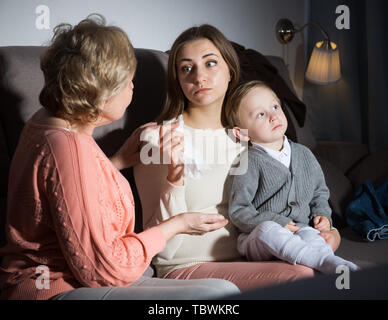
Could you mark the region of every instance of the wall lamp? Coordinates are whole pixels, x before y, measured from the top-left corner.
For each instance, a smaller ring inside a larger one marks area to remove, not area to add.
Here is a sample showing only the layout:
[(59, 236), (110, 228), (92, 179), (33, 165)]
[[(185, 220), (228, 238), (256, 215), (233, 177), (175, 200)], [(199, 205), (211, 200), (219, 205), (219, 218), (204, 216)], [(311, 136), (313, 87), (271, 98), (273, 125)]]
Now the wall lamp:
[(335, 83), (341, 78), (340, 61), (338, 47), (334, 42), (330, 41), (328, 34), (324, 31), (320, 25), (314, 22), (308, 22), (299, 29), (296, 29), (291, 21), (287, 19), (280, 19), (276, 26), (276, 32), (278, 40), (283, 44), (287, 44), (293, 39), (295, 34), (304, 30), (307, 26), (312, 25), (319, 29), (324, 36), (324, 40), (317, 42), (314, 47), (306, 70), (306, 79), (315, 84), (324, 85)]

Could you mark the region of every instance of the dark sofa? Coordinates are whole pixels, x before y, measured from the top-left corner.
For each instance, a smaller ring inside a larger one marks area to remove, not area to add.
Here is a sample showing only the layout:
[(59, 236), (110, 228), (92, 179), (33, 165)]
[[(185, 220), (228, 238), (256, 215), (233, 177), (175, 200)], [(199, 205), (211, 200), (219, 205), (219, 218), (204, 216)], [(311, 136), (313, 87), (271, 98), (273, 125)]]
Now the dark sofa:
[[(316, 141), (307, 125), (302, 128), (297, 123), (289, 109), (289, 124), (295, 129), (297, 141), (309, 147), (316, 155), (322, 166), (331, 194), (330, 203), (333, 210), (333, 219), (342, 236), (342, 241), (337, 254), (358, 264), (362, 267), (367, 267), (388, 264), (388, 240), (380, 240), (368, 243), (364, 241), (353, 231), (347, 226), (344, 216), (344, 212), (356, 189), (369, 177), (374, 183), (379, 183), (383, 178), (388, 176), (388, 151), (373, 154), (369, 154), (367, 145), (348, 142), (328, 142)], [(1, 244), (4, 243), (4, 229), (9, 165), (23, 125), (39, 107), (38, 95), (43, 85), (43, 76), (39, 67), (39, 58), (45, 47), (15, 46), (13, 47), (0, 47), (0, 170), (1, 174), (0, 185), (0, 215), (1, 223), (0, 228)], [(138, 61), (138, 66), (134, 82), (134, 91), (133, 102), (123, 118), (106, 126), (95, 129), (94, 135), (98, 143), (108, 156), (117, 150), (134, 129), (146, 122), (152, 121), (161, 110), (165, 96), (165, 75), (168, 55), (160, 51), (147, 49), (136, 49), (136, 54)], [(136, 193), (136, 189), (132, 169), (123, 172), (130, 182), (134, 193), (136, 204), (136, 230), (140, 231), (142, 226), (141, 213), (141, 205)], [(293, 89), (286, 66), (281, 58), (272, 56), (265, 57), (276, 67), (288, 85)]]

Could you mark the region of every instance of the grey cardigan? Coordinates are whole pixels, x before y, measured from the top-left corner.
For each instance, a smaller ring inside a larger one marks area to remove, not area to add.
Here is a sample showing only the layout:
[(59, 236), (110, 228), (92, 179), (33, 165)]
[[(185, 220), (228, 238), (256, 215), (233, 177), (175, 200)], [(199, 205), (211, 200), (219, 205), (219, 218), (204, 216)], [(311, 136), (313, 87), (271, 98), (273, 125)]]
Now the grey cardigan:
[(241, 157), (248, 156), (248, 168), (246, 173), (242, 175), (229, 175), (226, 184), (226, 191), (229, 198), (229, 219), (242, 233), (250, 233), (261, 221), (274, 221), (285, 227), (292, 220), (299, 226), (311, 225), (312, 219), (318, 215), (327, 217), (332, 225), (331, 214), (331, 209), (328, 202), (329, 196), (329, 191), (326, 185), (322, 170), (318, 162), (310, 150), (304, 146), (290, 141), (291, 151), (291, 158), (290, 169), (274, 159), (264, 151), (250, 146)]

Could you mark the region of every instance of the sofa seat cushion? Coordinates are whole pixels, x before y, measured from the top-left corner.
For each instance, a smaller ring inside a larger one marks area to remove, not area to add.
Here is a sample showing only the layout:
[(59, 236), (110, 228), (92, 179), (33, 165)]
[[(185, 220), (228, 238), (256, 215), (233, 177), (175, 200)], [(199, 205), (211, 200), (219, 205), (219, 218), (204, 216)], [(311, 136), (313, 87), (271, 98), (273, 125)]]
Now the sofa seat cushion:
[(364, 241), (359, 234), (349, 227), (340, 230), (341, 238), (341, 242), (340, 246), (336, 252), (336, 255), (353, 262), (360, 266), (362, 268), (368, 268), (380, 265), (388, 264), (388, 255), (386, 254), (388, 251), (388, 240), (376, 240), (373, 242)]

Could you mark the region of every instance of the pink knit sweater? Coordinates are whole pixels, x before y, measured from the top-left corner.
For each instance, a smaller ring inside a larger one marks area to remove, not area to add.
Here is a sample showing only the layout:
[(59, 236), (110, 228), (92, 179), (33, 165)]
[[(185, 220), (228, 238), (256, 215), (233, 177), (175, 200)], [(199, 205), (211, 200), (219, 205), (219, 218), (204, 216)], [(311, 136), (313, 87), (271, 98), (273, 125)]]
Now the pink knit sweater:
[[(0, 286), (3, 299), (48, 299), (62, 292), (78, 287), (127, 286), (139, 278), (148, 266), (153, 256), (164, 249), (167, 240), (156, 226), (138, 234), (134, 234), (134, 203), (130, 187), (127, 181), (104, 154), (91, 136), (77, 134), (58, 127), (34, 124), (30, 120), (23, 130), (11, 165), (9, 181), (6, 230), (7, 236), (7, 245), (0, 250), (2, 261), (0, 272)], [(37, 268), (42, 264), (50, 272), (42, 275)], [(42, 276), (49, 280), (49, 290), (43, 285)]]

